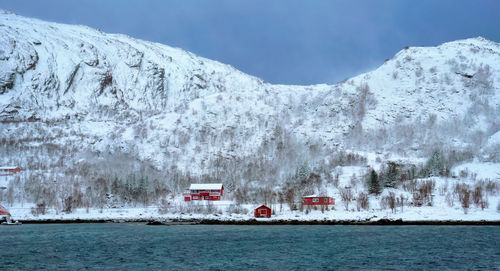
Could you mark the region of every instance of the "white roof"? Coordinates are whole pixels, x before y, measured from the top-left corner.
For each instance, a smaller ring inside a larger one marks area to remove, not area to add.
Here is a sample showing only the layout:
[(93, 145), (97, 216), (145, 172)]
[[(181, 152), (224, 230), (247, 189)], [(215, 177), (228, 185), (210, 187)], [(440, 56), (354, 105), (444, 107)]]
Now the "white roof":
[(208, 183), (204, 184), (191, 184), (189, 190), (221, 190), (223, 185), (222, 183)]
[(0, 170), (9, 169), (15, 169), (18, 167), (14, 166), (2, 166), (1, 165)]
[(325, 195), (320, 195), (314, 194), (312, 195), (304, 196), (304, 198), (321, 197), (329, 197)]

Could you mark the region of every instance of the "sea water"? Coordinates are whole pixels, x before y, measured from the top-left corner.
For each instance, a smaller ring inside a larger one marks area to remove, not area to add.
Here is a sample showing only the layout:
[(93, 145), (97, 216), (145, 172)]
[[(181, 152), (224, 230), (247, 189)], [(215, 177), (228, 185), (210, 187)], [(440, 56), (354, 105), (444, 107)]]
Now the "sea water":
[(105, 223), (101, 224), (27, 224), (20, 226), (0, 226), (0, 270), (229, 270), (437, 270), (494, 270), (500, 268), (500, 227), (496, 226), (287, 226), (196, 225), (148, 226), (143, 223)]

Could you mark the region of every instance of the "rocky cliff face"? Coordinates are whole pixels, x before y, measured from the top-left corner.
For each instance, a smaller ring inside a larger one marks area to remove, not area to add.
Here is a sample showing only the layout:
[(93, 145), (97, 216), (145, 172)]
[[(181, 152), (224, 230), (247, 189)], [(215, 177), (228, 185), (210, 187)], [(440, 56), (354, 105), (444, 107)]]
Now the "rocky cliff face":
[(328, 164), (331, 154), (343, 149), (396, 153), (411, 156), (423, 156), (436, 147), (466, 152), (486, 160), (498, 160), (498, 132), (500, 128), (500, 45), (482, 37), (446, 43), (437, 47), (407, 47), (375, 70), (333, 85), (295, 86), (273, 85), (238, 71), (230, 66), (196, 56), (184, 50), (116, 34), (108, 34), (86, 27), (51, 23), (0, 12), (0, 138), (3, 163), (22, 165), (27, 168), (71, 173), (87, 168), (93, 172), (100, 168), (132, 171), (151, 167), (161, 173), (172, 172), (215, 178), (282, 178), (305, 160), (311, 164)]
[[(149, 116), (163, 112), (173, 111), (175, 107), (215, 93), (259, 88), (263, 83), (258, 79), (245, 75), (229, 66), (195, 56), (183, 50), (137, 40), (121, 35), (110, 35), (86, 27), (61, 25), (28, 19), (4, 12), (1, 16), (1, 51), (2, 71), (0, 79), (0, 92), (3, 96), (3, 119), (24, 120), (31, 117), (43, 120), (60, 120), (76, 114), (88, 116), (102, 113), (103, 108), (115, 113), (120, 113), (128, 110), (142, 113)], [(15, 108), (22, 105), (23, 109), (12, 112)]]

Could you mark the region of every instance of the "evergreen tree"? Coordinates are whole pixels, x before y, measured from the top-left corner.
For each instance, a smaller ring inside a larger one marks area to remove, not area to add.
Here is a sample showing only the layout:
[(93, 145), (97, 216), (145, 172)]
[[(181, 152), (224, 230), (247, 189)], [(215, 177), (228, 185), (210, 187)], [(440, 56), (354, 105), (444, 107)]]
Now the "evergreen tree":
[(337, 158), (337, 164), (340, 166), (345, 166), (346, 164), (346, 156), (344, 151), (340, 151)]
[(112, 194), (117, 196), (119, 195), (121, 196), (120, 192), (120, 188), (124, 185), (121, 185), (121, 182), (115, 174), (115, 177), (112, 183), (111, 188), (111, 192)]
[(295, 173), (296, 180), (301, 181), (305, 180), (310, 177), (311, 171), (311, 170), (308, 164), (306, 162), (300, 166), (296, 169), (296, 175)]
[(379, 181), (378, 175), (375, 170), (372, 169), (370, 173), (369, 180), (369, 193), (378, 195), (381, 193), (381, 189)]
[(387, 167), (387, 169), (384, 175), (383, 183), (384, 187), (395, 187), (397, 181), (398, 173), (397, 164), (393, 162), (388, 162)]
[(146, 206), (148, 202), (148, 190), (149, 184), (148, 177), (146, 176), (141, 176), (140, 180), (139, 181), (138, 193), (140, 198), (140, 201)]
[(423, 170), (423, 174), (425, 177), (434, 176), (442, 176), (446, 174), (445, 160), (444, 156), (441, 151), (438, 150), (434, 150), (431, 156), (427, 161)]

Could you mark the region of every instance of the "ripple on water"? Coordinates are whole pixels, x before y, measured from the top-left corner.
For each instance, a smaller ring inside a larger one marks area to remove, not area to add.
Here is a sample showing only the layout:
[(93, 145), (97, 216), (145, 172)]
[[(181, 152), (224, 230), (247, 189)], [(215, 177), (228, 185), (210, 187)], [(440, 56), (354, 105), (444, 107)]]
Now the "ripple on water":
[(0, 269), (11, 270), (69, 270), (87, 269), (96, 270), (184, 270), (188, 268), (192, 270), (285, 270), (336, 269), (383, 270), (469, 269), (493, 270), (500, 266), (500, 227), (492, 226), (286, 226), (261, 226), (197, 225), (154, 227), (136, 223), (105, 224), (60, 224), (24, 225), (20, 227), (0, 227), (0, 242), (4, 248), (0, 252)]

